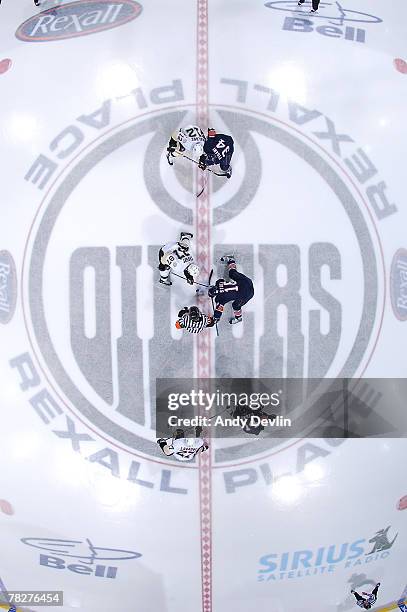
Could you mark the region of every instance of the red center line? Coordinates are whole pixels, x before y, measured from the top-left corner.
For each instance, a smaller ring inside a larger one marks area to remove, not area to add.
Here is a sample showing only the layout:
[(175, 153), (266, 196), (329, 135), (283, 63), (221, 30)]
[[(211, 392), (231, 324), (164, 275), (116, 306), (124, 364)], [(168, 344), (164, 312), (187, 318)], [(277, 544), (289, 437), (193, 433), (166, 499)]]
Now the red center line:
[[(199, 492), (200, 514), (202, 605), (202, 612), (212, 612), (212, 522), (211, 449), (199, 455)], [(196, 95), (197, 123), (204, 131), (209, 127), (208, 84), (208, 0), (197, 0), (197, 40)], [(201, 270), (202, 278), (208, 279), (211, 262), (211, 215), (209, 191), (209, 179), (208, 184), (201, 196), (196, 199), (195, 219), (197, 262)], [(196, 341), (197, 375), (198, 380), (211, 378), (211, 334), (213, 330), (209, 329), (197, 335)], [(205, 176), (204, 172), (197, 170), (196, 181), (199, 193), (204, 184)], [(200, 305), (206, 312), (207, 308), (207, 301), (200, 300)]]

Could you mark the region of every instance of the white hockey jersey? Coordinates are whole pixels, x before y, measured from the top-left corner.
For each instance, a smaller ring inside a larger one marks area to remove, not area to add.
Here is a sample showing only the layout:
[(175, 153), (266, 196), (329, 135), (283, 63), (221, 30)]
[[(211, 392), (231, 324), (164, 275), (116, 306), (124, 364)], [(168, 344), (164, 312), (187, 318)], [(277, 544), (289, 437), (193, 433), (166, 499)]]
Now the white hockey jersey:
[(171, 438), (166, 441), (168, 445), (173, 452), (171, 456), (173, 456), (179, 461), (189, 461), (193, 460), (198, 453), (205, 446), (203, 438), (181, 438), (175, 439)]
[(172, 134), (171, 139), (176, 145), (177, 151), (181, 153), (185, 151), (189, 153), (200, 155), (203, 151), (203, 147), (205, 142), (205, 137), (202, 130), (197, 126), (191, 126), (193, 125), (181, 128)]
[(184, 271), (190, 264), (194, 263), (194, 259), (189, 250), (186, 251), (179, 248), (179, 242), (171, 242), (164, 245), (161, 249), (163, 253), (161, 257), (161, 264), (168, 265), (171, 269), (175, 270), (180, 274), (184, 273)]

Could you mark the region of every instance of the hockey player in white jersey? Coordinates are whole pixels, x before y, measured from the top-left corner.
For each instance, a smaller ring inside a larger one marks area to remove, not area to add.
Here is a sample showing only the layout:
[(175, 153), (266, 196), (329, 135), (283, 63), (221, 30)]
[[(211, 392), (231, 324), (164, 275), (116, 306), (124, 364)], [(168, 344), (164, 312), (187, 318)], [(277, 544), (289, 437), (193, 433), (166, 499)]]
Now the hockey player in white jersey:
[(167, 160), (170, 165), (173, 165), (173, 158), (180, 154), (186, 153), (194, 158), (199, 159), (203, 152), (205, 137), (201, 128), (197, 126), (189, 125), (188, 126), (179, 128), (179, 130), (175, 131), (170, 138), (167, 148)]
[(173, 437), (167, 439), (163, 438), (158, 439), (157, 442), (163, 452), (167, 456), (172, 456), (179, 461), (192, 461), (199, 452), (205, 452), (209, 448), (201, 436), (202, 434), (202, 427), (197, 427), (195, 431), (196, 437), (186, 438), (184, 430), (180, 429), (176, 430)]
[(194, 262), (193, 256), (190, 251), (190, 244), (193, 234), (189, 232), (181, 232), (179, 241), (171, 242), (162, 246), (159, 251), (159, 264), (158, 268), (160, 272), (160, 283), (168, 286), (173, 285), (170, 276), (172, 270), (173, 272), (184, 277), (191, 286), (198, 277), (200, 272), (199, 268)]

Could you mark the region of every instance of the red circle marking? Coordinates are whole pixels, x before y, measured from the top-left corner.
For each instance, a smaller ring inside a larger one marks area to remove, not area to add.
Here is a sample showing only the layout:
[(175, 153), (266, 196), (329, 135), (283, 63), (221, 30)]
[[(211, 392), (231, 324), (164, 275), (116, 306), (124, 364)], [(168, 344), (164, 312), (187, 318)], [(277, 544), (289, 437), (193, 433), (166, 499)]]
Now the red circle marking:
[(10, 502), (9, 502), (5, 500), (0, 500), (0, 510), (5, 514), (11, 516), (14, 514), (14, 510), (13, 507)]
[(403, 74), (407, 74), (407, 61), (401, 58), (395, 58), (393, 62), (395, 69), (399, 72)]
[(0, 61), (0, 74), (3, 74), (7, 72), (10, 68), (12, 64), (12, 60), (10, 58), (6, 58)]
[(399, 510), (403, 510), (407, 509), (407, 494), (398, 501), (397, 508)]

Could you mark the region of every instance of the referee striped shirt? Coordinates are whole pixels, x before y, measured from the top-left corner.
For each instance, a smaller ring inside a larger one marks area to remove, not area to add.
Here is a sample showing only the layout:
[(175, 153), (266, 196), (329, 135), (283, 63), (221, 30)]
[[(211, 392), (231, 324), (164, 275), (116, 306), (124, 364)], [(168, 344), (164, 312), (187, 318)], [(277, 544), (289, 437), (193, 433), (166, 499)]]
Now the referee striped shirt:
[(198, 321), (192, 321), (189, 313), (185, 313), (179, 320), (180, 327), (191, 333), (200, 333), (203, 329), (207, 327), (208, 323), (210, 322), (210, 318), (207, 315), (203, 314)]

